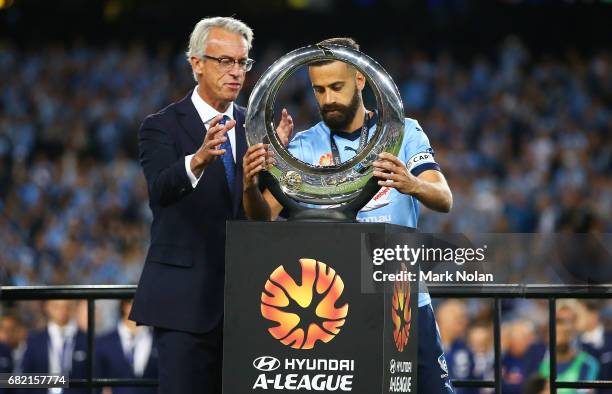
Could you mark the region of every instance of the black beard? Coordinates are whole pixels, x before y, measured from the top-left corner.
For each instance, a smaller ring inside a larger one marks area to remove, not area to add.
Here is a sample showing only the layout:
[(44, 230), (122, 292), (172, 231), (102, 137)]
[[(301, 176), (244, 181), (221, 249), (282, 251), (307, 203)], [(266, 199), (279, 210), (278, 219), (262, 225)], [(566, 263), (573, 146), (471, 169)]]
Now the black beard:
[[(353, 120), (356, 114), (360, 104), (358, 90), (355, 88), (355, 92), (348, 106), (337, 104), (329, 104), (320, 108), (320, 114), (325, 124), (332, 130), (344, 130), (348, 127)], [(338, 111), (333, 115), (328, 114), (330, 111)], [(352, 130), (346, 130), (350, 132)]]

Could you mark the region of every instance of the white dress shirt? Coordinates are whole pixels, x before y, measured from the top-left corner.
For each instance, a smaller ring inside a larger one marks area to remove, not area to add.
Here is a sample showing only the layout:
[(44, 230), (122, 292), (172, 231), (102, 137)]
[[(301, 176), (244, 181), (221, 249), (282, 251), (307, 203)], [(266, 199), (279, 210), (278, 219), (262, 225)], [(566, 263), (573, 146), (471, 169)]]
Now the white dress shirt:
[[(66, 325), (62, 327), (53, 322), (49, 322), (47, 328), (50, 339), (48, 351), (49, 361), (49, 373), (56, 374), (61, 374), (68, 375), (68, 374), (72, 367), (72, 361), (76, 335), (78, 330), (78, 327), (75, 321), (71, 321)], [(68, 341), (64, 355), (65, 360), (61, 360), (65, 341)]]
[(133, 355), (133, 371), (136, 377), (143, 377), (152, 349), (152, 335), (149, 327), (143, 326), (138, 326), (134, 335), (123, 322), (118, 322), (118, 333), (120, 338), (122, 350), (127, 359), (130, 359), (126, 356), (131, 352)]
[(25, 352), (27, 347), (27, 341), (23, 341), (19, 343), (19, 345), (12, 351), (13, 365), (14, 367), (12, 372), (17, 373), (21, 373), (21, 365), (23, 358)]
[[(198, 86), (195, 87), (191, 96), (191, 100), (207, 130), (208, 130), (210, 122), (214, 117), (220, 114), (217, 110), (203, 100), (201, 96), (197, 93), (199, 88)], [(190, 164), (193, 154), (185, 156), (185, 166), (187, 174), (194, 189), (196, 187), (201, 177), (196, 178), (194, 174), (192, 173)], [(236, 162), (236, 146), (235, 127), (226, 132), (231, 146), (234, 162)], [(234, 109), (233, 101), (222, 115), (227, 115), (230, 119), (234, 119), (233, 111)]]

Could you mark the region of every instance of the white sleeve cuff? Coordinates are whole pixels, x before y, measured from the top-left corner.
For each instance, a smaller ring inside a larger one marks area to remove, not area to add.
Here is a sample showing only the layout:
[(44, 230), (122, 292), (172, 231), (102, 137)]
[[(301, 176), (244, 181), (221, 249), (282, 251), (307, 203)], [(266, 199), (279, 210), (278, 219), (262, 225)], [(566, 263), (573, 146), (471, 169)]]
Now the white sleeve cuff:
[(185, 166), (186, 172), (193, 188), (195, 188), (197, 185), (203, 173), (203, 171), (197, 179), (191, 170), (190, 165), (191, 160), (194, 155), (195, 154), (190, 154), (192, 155), (187, 155), (185, 158)]

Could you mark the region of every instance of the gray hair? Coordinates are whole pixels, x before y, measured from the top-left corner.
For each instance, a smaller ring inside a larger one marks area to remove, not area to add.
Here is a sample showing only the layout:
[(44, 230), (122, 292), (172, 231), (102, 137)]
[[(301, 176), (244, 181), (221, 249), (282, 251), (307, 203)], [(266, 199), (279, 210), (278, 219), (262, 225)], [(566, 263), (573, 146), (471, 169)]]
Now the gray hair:
[[(195, 57), (202, 58), (206, 50), (207, 39), (211, 28), (218, 27), (230, 32), (239, 34), (243, 36), (247, 42), (247, 47), (250, 51), (254, 35), (252, 29), (238, 19), (231, 17), (209, 17), (201, 20), (196, 24), (190, 36), (187, 53), (186, 51), (187, 62), (190, 62), (191, 57)], [(194, 79), (198, 80), (194, 72)]]

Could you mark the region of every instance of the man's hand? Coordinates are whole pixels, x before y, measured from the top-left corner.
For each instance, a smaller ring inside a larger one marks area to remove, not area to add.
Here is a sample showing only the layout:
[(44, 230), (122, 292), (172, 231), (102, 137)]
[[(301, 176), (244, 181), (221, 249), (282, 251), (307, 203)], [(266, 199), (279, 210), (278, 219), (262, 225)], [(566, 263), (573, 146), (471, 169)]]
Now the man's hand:
[(373, 175), (379, 179), (378, 185), (390, 187), (397, 190), (401, 193), (413, 196), (426, 206), (438, 212), (448, 212), (451, 210), (453, 201), (450, 189), (442, 172), (435, 170), (426, 170), (422, 172), (417, 176), (412, 175), (403, 162), (396, 157), (388, 153), (381, 153), (378, 160), (373, 163), (374, 168)]
[(272, 153), (269, 149), (269, 144), (258, 143), (248, 148), (243, 160), (243, 189), (246, 191), (258, 185), (258, 174), (269, 166), (276, 164)]
[(258, 174), (272, 165), (276, 164), (268, 144), (259, 143), (248, 148), (243, 160), (243, 204), (247, 218), (258, 220), (270, 220), (278, 215), (282, 208), (267, 189), (263, 195), (258, 187)]
[(283, 108), (280, 122), (276, 130), (277, 134), (283, 145), (286, 147), (293, 132), (294, 126), (293, 120), (291, 116), (288, 112), (287, 109)]
[(224, 143), (227, 139), (226, 133), (234, 127), (237, 121), (233, 120), (229, 120), (223, 125), (219, 124), (219, 122), (223, 117), (223, 115), (217, 115), (211, 122), (208, 130), (206, 134), (202, 145), (194, 155), (191, 160), (190, 167), (193, 174), (198, 178), (207, 166), (219, 156), (223, 155), (225, 153), (225, 149), (220, 149), (220, 145)]
[(375, 177), (379, 178), (378, 185), (394, 188), (403, 194), (412, 195), (416, 194), (420, 187), (421, 182), (418, 178), (411, 174), (405, 165), (396, 157), (389, 153), (384, 152), (379, 155), (379, 159), (373, 162), (374, 169), (373, 174)]

